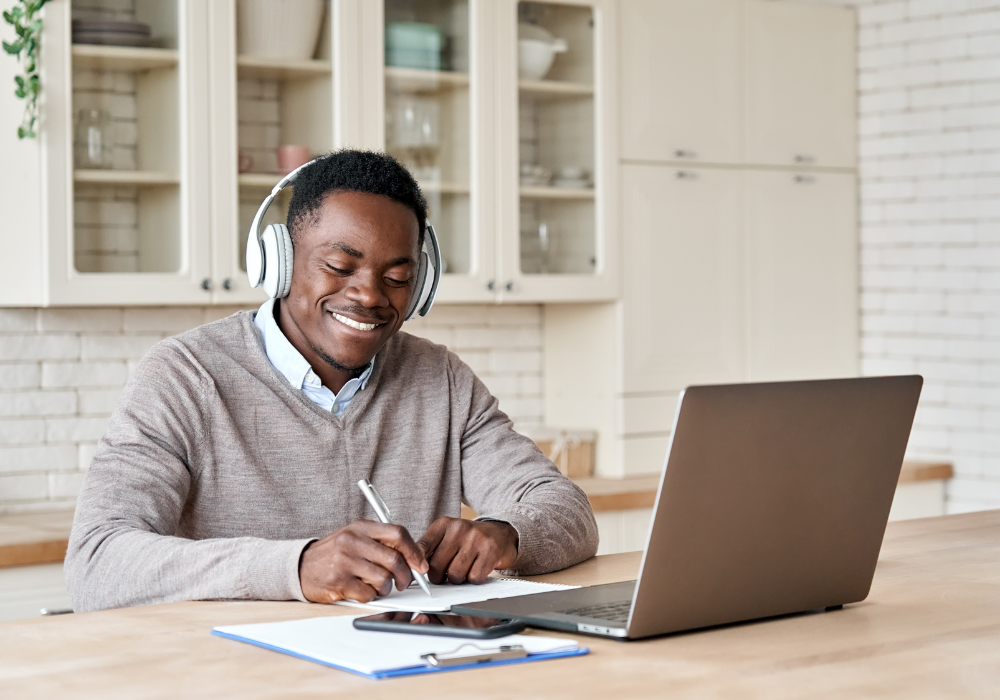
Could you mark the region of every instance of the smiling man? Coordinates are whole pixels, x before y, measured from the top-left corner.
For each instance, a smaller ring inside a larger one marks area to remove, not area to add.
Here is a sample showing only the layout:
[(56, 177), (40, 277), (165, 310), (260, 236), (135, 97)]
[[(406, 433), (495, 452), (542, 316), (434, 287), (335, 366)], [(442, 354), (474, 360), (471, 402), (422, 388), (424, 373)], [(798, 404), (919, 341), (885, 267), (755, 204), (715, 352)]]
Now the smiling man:
[[(467, 365), (443, 347), (399, 331), (414, 294), (427, 207), (412, 176), (390, 156), (369, 152), (341, 151), (313, 162), (297, 178), (287, 218), (294, 251), (290, 292), (286, 297), (163, 341), (149, 351), (132, 376), (89, 470), (78, 504), (65, 568), (75, 611), (194, 599), (367, 600), (410, 585), (412, 567), (437, 583), (481, 582), (495, 568), (529, 575), (559, 569), (594, 555), (597, 545), (596, 525), (585, 495), (555, 469), (530, 441), (514, 432), (509, 419)], [(370, 478), (390, 508), (398, 525), (377, 524), (355, 482)], [(476, 522), (459, 519), (462, 500), (482, 515)]]

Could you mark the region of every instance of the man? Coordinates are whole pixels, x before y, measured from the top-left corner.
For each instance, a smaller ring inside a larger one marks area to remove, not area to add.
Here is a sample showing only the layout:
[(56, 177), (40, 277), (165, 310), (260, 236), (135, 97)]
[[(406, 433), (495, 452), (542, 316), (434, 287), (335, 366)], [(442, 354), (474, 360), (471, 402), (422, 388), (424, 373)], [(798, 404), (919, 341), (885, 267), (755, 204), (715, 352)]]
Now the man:
[[(445, 348), (398, 331), (415, 290), (415, 276), (426, 218), (426, 204), (412, 176), (390, 156), (342, 150), (304, 168), (295, 184), (287, 218), (294, 254), (289, 296), (160, 342), (141, 362), (129, 382), (89, 470), (79, 500), (66, 561), (66, 577), (75, 611), (195, 599), (293, 599), (330, 603), (346, 597), (364, 602), (410, 585), (412, 568), (438, 583), (482, 582), (495, 568), (529, 575), (564, 568), (596, 553), (597, 529), (586, 496), (556, 470), (529, 440), (515, 433), (497, 402), (463, 362)], [(355, 482), (369, 477), (391, 509), (397, 525), (378, 524)], [(476, 522), (459, 519), (462, 499), (482, 515)]]

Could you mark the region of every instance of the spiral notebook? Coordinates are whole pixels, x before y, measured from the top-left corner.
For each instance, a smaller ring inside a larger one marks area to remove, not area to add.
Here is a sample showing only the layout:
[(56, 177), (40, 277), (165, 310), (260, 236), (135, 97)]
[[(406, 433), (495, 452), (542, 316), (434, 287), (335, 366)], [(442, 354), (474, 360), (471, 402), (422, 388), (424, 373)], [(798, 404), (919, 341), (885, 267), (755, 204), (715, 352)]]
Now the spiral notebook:
[(414, 612), (448, 612), (453, 605), (465, 605), (487, 600), (574, 588), (578, 586), (532, 582), (518, 579), (490, 578), (485, 583), (476, 585), (472, 584), (457, 585), (443, 584), (430, 586), (433, 596), (427, 596), (415, 582), (408, 588), (402, 591), (393, 590), (388, 596), (376, 599), (367, 603), (348, 600), (338, 602), (343, 605), (358, 606), (383, 610), (396, 610)]
[[(589, 654), (589, 649), (580, 647), (575, 640), (519, 634), (488, 640), (474, 640), (358, 630), (353, 627), (353, 621), (358, 615), (320, 617), (292, 621), (215, 627), (212, 635), (239, 641), (374, 679), (505, 665)], [(515, 645), (522, 646), (528, 655), (521, 658), (438, 667), (430, 665), (421, 657), (428, 654), (477, 656), (491, 650)]]

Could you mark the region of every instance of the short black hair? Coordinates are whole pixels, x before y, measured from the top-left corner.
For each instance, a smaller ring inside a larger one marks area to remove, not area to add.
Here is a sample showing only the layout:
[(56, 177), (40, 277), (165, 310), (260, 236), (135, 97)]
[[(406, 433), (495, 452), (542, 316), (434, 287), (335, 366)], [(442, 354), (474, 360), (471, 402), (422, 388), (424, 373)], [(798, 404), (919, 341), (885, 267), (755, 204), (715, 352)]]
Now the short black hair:
[(307, 225), (313, 220), (326, 195), (333, 192), (359, 192), (384, 196), (408, 207), (414, 212), (418, 223), (418, 248), (422, 248), (427, 215), (427, 203), (416, 181), (408, 170), (392, 156), (383, 152), (349, 149), (343, 149), (320, 157), (300, 172), (294, 184), (287, 217), (287, 227), (294, 246), (299, 226)]

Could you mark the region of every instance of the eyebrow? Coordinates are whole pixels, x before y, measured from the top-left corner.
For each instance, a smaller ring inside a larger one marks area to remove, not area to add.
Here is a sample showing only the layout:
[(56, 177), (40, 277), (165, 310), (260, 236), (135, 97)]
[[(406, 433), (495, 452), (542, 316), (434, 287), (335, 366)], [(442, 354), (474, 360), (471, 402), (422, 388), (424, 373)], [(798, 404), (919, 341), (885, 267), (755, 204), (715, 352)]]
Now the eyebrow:
[[(321, 247), (340, 251), (352, 257), (359, 259), (364, 259), (364, 254), (360, 251), (342, 242), (326, 243)], [(403, 256), (390, 261), (389, 266), (392, 267), (415, 263), (414, 259), (409, 256)]]
[(324, 243), (322, 247), (334, 250), (338, 250), (352, 257), (360, 259), (364, 259), (364, 254), (361, 252), (342, 242), (335, 243)]

